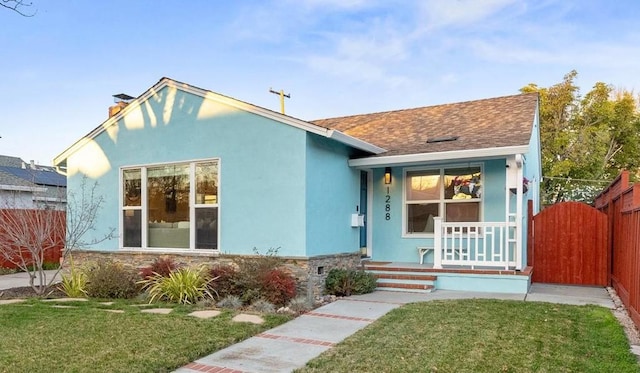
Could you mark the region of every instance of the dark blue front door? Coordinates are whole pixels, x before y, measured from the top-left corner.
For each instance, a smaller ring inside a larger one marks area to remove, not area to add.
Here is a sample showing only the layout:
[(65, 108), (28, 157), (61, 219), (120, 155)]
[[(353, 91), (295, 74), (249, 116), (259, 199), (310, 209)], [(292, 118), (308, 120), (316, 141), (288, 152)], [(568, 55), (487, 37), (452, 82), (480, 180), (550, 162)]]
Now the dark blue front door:
[(365, 222), (364, 226), (360, 227), (360, 248), (367, 247), (367, 224), (366, 220), (367, 212), (367, 194), (368, 187), (367, 185), (368, 175), (366, 171), (361, 171), (360, 186), (360, 209), (359, 213), (364, 215)]

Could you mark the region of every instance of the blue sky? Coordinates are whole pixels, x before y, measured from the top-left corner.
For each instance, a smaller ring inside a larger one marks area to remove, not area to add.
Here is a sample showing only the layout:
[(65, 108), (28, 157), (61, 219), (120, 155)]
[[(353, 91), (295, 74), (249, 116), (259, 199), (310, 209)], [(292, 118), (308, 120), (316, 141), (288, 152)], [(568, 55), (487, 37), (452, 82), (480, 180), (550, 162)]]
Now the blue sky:
[(514, 94), (523, 86), (532, 82), (544, 87), (560, 82), (565, 74), (575, 68), (579, 74), (577, 82), (584, 94), (598, 81), (640, 92), (640, 3), (635, 0), (415, 0), (395, 0), (167, 1), (138, 1), (32, 0), (36, 15), (27, 19), (0, 8), (0, 137), (0, 153), (50, 165), (54, 157), (105, 120), (116, 92), (137, 96), (165, 76), (278, 111), (278, 97), (268, 92), (270, 88), (292, 94), (286, 102), (286, 114), (306, 120), (439, 104)]

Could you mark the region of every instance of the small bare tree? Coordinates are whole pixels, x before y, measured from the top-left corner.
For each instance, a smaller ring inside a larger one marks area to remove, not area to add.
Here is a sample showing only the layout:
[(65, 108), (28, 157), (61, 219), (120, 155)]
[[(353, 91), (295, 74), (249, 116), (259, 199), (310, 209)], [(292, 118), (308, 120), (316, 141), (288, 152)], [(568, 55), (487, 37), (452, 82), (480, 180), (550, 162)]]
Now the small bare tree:
[[(88, 240), (83, 239), (86, 233), (95, 229), (96, 217), (104, 202), (104, 197), (96, 194), (97, 182), (89, 187), (85, 176), (82, 181), (81, 187), (78, 193), (70, 192), (67, 197), (66, 211), (54, 208), (25, 208), (24, 204), (19, 203), (19, 198), (14, 198), (13, 203), (0, 211), (0, 257), (15, 266), (20, 270), (29, 274), (30, 285), (38, 295), (45, 295), (62, 269), (65, 261), (74, 249), (91, 246), (114, 237), (114, 227), (102, 236)], [(46, 261), (53, 256), (56, 250), (62, 250), (60, 258), (60, 266), (53, 276), (47, 277), (44, 267)]]
[(35, 12), (31, 13), (27, 13), (23, 11), (23, 8), (29, 8), (34, 4), (31, 2), (26, 2), (23, 0), (0, 0), (0, 6), (11, 10), (25, 17), (31, 17), (35, 15)]

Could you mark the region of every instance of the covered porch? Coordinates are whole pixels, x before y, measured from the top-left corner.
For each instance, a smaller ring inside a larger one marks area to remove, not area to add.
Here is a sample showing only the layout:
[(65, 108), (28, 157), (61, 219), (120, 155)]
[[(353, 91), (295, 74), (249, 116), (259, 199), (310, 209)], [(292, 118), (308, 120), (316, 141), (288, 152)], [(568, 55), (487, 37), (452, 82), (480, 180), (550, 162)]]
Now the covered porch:
[(478, 291), (482, 292), (509, 293), (525, 294), (529, 290), (533, 268), (528, 266), (522, 270), (508, 269), (509, 270), (477, 266), (445, 265), (441, 268), (435, 268), (432, 263), (386, 262), (365, 260), (362, 267), (376, 276), (379, 290), (386, 290), (408, 292), (421, 292), (426, 293), (438, 290)]

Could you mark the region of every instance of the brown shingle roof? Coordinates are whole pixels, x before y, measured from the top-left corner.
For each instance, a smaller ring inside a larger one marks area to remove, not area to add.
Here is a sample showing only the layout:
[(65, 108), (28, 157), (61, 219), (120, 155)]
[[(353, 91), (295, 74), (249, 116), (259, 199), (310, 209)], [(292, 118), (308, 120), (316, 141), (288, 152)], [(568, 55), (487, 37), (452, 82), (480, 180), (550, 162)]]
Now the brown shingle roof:
[[(524, 94), (457, 103), (410, 109), (311, 121), (317, 125), (334, 129), (389, 150), (381, 156), (479, 149), (511, 146), (528, 145), (535, 115), (538, 97), (537, 93)], [(457, 140), (443, 142), (427, 143), (428, 138), (458, 136)]]

